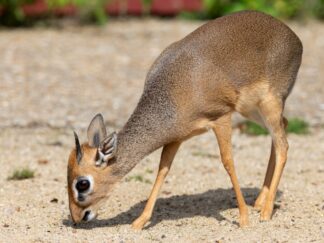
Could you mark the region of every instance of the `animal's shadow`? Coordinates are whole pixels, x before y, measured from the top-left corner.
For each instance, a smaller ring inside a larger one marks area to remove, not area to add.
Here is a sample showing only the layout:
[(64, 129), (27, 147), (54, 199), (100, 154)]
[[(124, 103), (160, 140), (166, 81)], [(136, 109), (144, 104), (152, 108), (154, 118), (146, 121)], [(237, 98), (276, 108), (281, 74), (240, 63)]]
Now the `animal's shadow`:
[[(237, 204), (235, 194), (232, 189), (218, 189), (214, 190), (209, 190), (203, 193), (190, 195), (185, 194), (183, 195), (177, 195), (166, 198), (158, 198), (150, 223), (146, 228), (152, 227), (164, 220), (175, 220), (197, 216), (212, 217), (219, 221), (226, 220), (221, 214), (222, 211), (232, 208), (237, 208)], [(147, 201), (141, 201), (133, 206), (125, 212), (123, 212), (112, 218), (108, 219), (97, 219), (87, 223), (76, 225), (74, 225), (72, 221), (68, 219), (64, 219), (62, 223), (66, 226), (85, 229), (89, 229), (101, 227), (110, 227), (125, 224), (131, 224), (142, 212)], [(247, 204), (252, 206), (260, 190), (256, 188), (242, 188), (242, 192), (245, 198)], [(278, 190), (277, 194), (277, 198), (281, 197), (282, 192)], [(231, 223), (238, 225), (238, 218), (237, 221)]]

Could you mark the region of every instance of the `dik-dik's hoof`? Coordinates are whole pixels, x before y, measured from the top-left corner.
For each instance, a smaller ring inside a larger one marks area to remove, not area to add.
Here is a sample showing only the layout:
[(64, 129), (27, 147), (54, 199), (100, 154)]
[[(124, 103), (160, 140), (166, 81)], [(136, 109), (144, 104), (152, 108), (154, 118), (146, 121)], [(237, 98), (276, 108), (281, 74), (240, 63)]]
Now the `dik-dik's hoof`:
[(258, 212), (262, 210), (262, 205), (256, 204), (255, 204), (253, 208), (258, 211)]
[(264, 203), (263, 203), (256, 201), (254, 205), (254, 209), (258, 211), (261, 211), (263, 207)]
[(261, 192), (257, 198), (254, 205), (254, 209), (258, 211), (261, 211), (265, 204), (266, 194), (263, 192)]
[(136, 219), (132, 224), (132, 228), (136, 230), (142, 230), (145, 225), (148, 221), (148, 219), (143, 217), (140, 217)]
[(249, 220), (248, 216), (244, 216), (246, 217), (241, 217), (239, 223), (239, 224), (241, 228), (249, 226)]
[(270, 204), (265, 204), (261, 211), (260, 220), (263, 221), (269, 221), (271, 218), (273, 210), (273, 204), (269, 205)]

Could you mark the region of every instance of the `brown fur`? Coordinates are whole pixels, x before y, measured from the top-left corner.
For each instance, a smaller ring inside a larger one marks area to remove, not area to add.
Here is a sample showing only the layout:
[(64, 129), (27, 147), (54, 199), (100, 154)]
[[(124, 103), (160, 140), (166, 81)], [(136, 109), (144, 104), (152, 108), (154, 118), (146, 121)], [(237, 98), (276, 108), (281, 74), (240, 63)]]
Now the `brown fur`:
[[(83, 156), (79, 166), (77, 162), (75, 149), (71, 152), (69, 157), (68, 164), (68, 183), (69, 205), (72, 218), (74, 222), (81, 222), (83, 215), (83, 210), (91, 205), (95, 207), (91, 209), (97, 210), (99, 206), (98, 204), (101, 200), (106, 198), (108, 193), (112, 190), (115, 183), (119, 179), (112, 175), (110, 167), (102, 168), (94, 166), (94, 158), (95, 160), (97, 150), (90, 147), (87, 143), (82, 145)], [(75, 197), (73, 196), (72, 187), (73, 180), (79, 176), (83, 176), (86, 175), (92, 175), (95, 181), (94, 188), (94, 193), (90, 197), (85, 204), (80, 205), (77, 201)]]
[[(156, 60), (148, 72), (142, 96), (135, 110), (124, 127), (118, 134), (117, 152), (113, 163), (104, 170), (94, 168), (94, 152), (83, 145), (85, 155), (80, 166), (73, 162), (73, 151), (69, 161), (69, 188), (74, 177), (83, 173), (94, 174), (98, 189), (112, 185), (126, 174), (144, 157), (164, 145), (158, 176), (146, 208), (143, 213), (133, 224), (134, 228), (142, 228), (151, 216), (157, 195), (178, 148), (182, 141), (213, 128), (219, 143), (222, 160), (231, 180), (238, 199), (240, 214), (240, 225), (248, 225), (247, 209), (236, 178), (230, 146), (231, 127), (230, 122), (231, 113), (235, 111), (266, 126), (271, 132), (273, 140), (273, 153), (258, 206), (261, 210), (261, 218), (266, 220), (271, 217), (274, 198), (285, 162), (288, 147), (284, 132), (284, 119), (282, 115), (285, 101), (293, 87), (301, 61), (302, 45), (299, 39), (286, 25), (270, 16), (256, 11), (244, 11), (216, 19), (202, 26), (181, 40), (170, 45)], [(108, 190), (102, 190), (92, 198), (103, 198)], [(72, 215), (80, 214), (80, 210), (70, 207)], [(78, 203), (70, 199), (70, 206)], [(274, 167), (273, 159), (277, 161)]]

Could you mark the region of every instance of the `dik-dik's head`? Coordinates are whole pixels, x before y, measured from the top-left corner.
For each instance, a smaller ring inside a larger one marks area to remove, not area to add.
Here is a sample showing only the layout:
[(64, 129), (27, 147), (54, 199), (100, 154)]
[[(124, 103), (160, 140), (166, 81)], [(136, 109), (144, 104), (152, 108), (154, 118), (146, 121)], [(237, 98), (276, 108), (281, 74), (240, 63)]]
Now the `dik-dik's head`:
[(111, 190), (113, 185), (117, 182), (117, 178), (112, 174), (112, 164), (114, 164), (117, 147), (117, 136), (115, 132), (108, 136), (107, 136), (102, 115), (100, 113), (94, 117), (89, 126), (87, 132), (88, 142), (81, 145), (80, 144), (77, 134), (75, 132), (75, 148), (71, 151), (68, 162), (67, 177), (68, 184), (69, 206), (72, 219), (75, 223), (79, 223), (81, 221), (89, 221), (96, 217), (98, 208), (99, 207), (98, 203), (105, 199)]

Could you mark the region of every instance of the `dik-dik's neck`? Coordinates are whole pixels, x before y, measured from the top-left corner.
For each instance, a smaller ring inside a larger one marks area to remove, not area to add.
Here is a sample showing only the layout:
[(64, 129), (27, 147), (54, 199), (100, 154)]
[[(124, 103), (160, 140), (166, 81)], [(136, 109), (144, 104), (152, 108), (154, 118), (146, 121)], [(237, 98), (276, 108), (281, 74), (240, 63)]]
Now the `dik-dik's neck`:
[(124, 176), (138, 163), (146, 156), (157, 149), (171, 141), (173, 136), (172, 131), (175, 126), (175, 112), (172, 106), (167, 99), (156, 101), (154, 96), (150, 98), (143, 96), (134, 112), (124, 127), (118, 134), (117, 154), (115, 168), (116, 173), (120, 176)]

